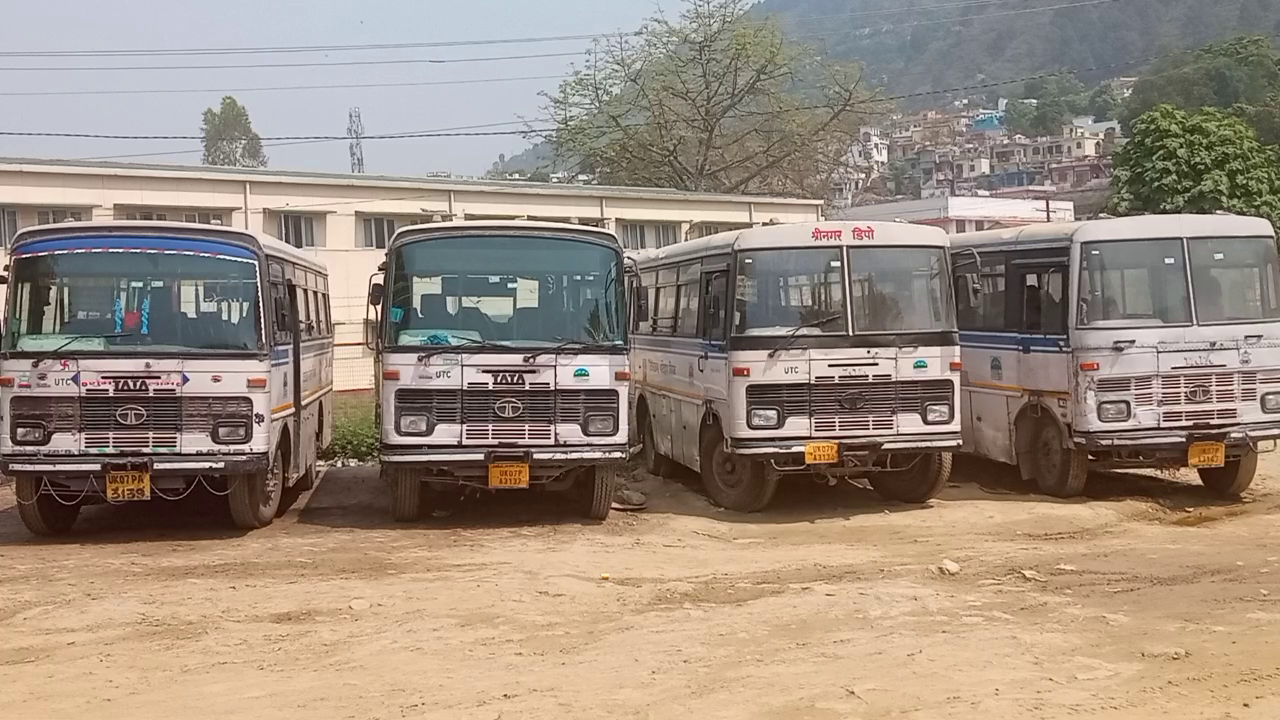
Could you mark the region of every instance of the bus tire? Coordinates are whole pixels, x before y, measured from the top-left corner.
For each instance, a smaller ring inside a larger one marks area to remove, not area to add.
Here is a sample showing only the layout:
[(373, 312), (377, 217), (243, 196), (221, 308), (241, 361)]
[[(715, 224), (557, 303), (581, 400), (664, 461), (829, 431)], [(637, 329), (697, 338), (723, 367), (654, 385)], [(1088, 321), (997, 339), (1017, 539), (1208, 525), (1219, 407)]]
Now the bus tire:
[(937, 496), (949, 481), (952, 471), (953, 458), (952, 453), (921, 453), (911, 466), (903, 470), (871, 473), (869, 479), (872, 488), (883, 498), (903, 503), (916, 504), (924, 503)]
[(621, 471), (619, 465), (603, 464), (591, 467), (584, 472), (579, 481), (584, 486), (579, 489), (582, 514), (589, 520), (604, 521), (608, 519), (612, 505), (614, 495), (621, 483)]
[(725, 447), (724, 438), (718, 425), (712, 425), (704, 433), (701, 450), (700, 470), (703, 483), (712, 502), (721, 507), (738, 512), (751, 513), (763, 510), (772, 500), (777, 490), (779, 475), (761, 462), (729, 453)]
[(664, 477), (671, 473), (674, 469), (672, 461), (658, 451), (653, 431), (653, 422), (651, 414), (647, 412), (643, 415), (642, 426), (642, 454), (645, 470), (655, 476)]
[(1249, 449), (1244, 455), (1237, 459), (1227, 461), (1222, 468), (1200, 468), (1198, 471), (1202, 484), (1213, 493), (1224, 498), (1237, 498), (1250, 487), (1257, 470), (1258, 454)]
[(1088, 452), (1082, 448), (1065, 447), (1062, 432), (1055, 422), (1043, 421), (1038, 424), (1032, 448), (1036, 482), (1040, 491), (1047, 495), (1060, 498), (1072, 498), (1082, 494), (1087, 480), (1088, 468)]
[(421, 519), (423, 500), (423, 482), (414, 471), (407, 469), (398, 469), (393, 469), (388, 473), (391, 504), (391, 513), (394, 521), (402, 523), (415, 522)]
[(15, 478), (15, 490), (19, 516), (23, 524), (32, 534), (40, 536), (51, 536), (64, 535), (70, 531), (78, 517), (81, 507), (78, 503), (69, 505), (59, 501), (51, 492), (41, 492), (44, 484), (43, 478), (27, 477)]
[(285, 487), (285, 471), (283, 453), (278, 445), (267, 470), (259, 473), (239, 475), (231, 478), (228, 490), (228, 500), (233, 522), (236, 527), (249, 530), (264, 528), (272, 523), (281, 505)]

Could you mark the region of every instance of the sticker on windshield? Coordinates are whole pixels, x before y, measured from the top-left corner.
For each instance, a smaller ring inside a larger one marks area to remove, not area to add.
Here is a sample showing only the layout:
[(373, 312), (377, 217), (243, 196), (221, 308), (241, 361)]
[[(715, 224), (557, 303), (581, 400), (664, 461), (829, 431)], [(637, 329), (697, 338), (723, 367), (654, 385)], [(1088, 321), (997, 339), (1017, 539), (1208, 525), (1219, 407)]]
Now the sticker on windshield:
[(1176, 259), (1172, 257), (1168, 257), (1164, 258), (1164, 264), (1168, 265), (1172, 265), (1176, 263)]
[(393, 306), (390, 310), (389, 316), (392, 323), (398, 323), (402, 321), (404, 314), (403, 308)]
[(1216, 260), (1223, 260), (1225, 256), (1224, 257), (1224, 253), (1218, 252), (1217, 252), (1213, 254), (1213, 259)]

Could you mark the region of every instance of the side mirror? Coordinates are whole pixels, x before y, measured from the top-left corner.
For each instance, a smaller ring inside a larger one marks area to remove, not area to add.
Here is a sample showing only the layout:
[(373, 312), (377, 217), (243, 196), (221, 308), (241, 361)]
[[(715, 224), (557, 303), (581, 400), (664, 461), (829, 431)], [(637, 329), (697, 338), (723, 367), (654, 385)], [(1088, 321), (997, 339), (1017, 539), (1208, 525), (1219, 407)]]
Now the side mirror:
[(382, 283), (371, 283), (368, 300), (369, 304), (374, 307), (379, 307), (382, 303), (385, 297), (385, 289)]
[(0, 274), (0, 285), (7, 285), (9, 281), (8, 275)]

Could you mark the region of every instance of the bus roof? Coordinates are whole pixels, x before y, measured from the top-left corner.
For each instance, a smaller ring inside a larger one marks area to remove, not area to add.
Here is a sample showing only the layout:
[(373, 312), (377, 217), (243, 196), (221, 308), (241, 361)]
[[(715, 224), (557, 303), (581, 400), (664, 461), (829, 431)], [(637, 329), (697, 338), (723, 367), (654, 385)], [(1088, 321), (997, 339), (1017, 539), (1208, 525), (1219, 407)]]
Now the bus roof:
[(619, 245), (616, 234), (611, 231), (597, 227), (566, 223), (519, 220), (463, 220), (438, 223), (432, 223), (406, 226), (398, 229), (388, 247), (425, 236), (476, 233), (515, 232), (526, 232), (576, 234), (615, 246)]
[(896, 222), (834, 222), (778, 224), (725, 232), (656, 249), (637, 251), (629, 254), (640, 263), (678, 260), (738, 250), (759, 249), (776, 249), (874, 245), (935, 246), (944, 247), (948, 245), (948, 237), (941, 228)]
[(109, 220), (103, 221), (69, 222), (31, 227), (21, 230), (15, 236), (11, 247), (15, 250), (28, 243), (51, 238), (100, 234), (113, 234), (142, 233), (152, 235), (172, 235), (216, 238), (245, 245), (255, 250), (260, 249), (267, 255), (289, 260), (321, 275), (327, 275), (327, 270), (323, 264), (304, 252), (275, 238), (228, 226), (178, 222)]
[(1018, 227), (951, 235), (952, 248), (985, 247), (1027, 248), (1038, 246), (1059, 245), (1092, 241), (1186, 237), (1274, 237), (1274, 230), (1270, 222), (1261, 218), (1227, 214), (1164, 214), (1080, 221), (1067, 223), (1039, 223)]

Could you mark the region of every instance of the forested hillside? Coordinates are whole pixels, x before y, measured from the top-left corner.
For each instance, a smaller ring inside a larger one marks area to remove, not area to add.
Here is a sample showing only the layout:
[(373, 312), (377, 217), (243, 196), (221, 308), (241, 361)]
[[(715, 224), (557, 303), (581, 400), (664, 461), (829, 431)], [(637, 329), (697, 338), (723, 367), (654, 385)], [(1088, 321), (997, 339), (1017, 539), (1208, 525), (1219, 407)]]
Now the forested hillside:
[(1146, 63), (1133, 61), (1174, 51), (1194, 48), (1241, 34), (1280, 34), (1280, 0), (764, 0), (755, 7), (756, 14), (772, 14), (783, 20), (790, 34), (826, 48), (834, 56), (865, 61), (871, 77), (897, 94), (1003, 80), (1049, 71), (1107, 66), (1111, 68), (1079, 76), (1085, 82), (1138, 72)]

